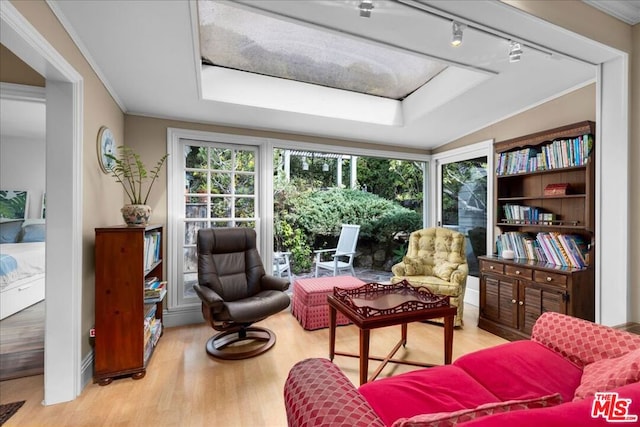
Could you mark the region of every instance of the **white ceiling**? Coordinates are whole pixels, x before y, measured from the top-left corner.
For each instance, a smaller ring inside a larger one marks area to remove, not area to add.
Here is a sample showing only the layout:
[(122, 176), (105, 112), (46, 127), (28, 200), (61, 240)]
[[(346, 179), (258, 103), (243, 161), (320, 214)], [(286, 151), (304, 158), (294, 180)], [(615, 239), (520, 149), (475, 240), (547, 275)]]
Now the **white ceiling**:
[[(434, 56), (456, 64), (463, 64), (462, 72), (449, 76), (436, 86), (425, 87), (395, 106), (393, 120), (379, 120), (358, 107), (359, 112), (348, 119), (338, 117), (334, 110), (351, 108), (338, 91), (300, 88), (290, 91), (292, 83), (262, 76), (248, 84), (245, 73), (217, 78), (218, 86), (206, 89), (215, 100), (203, 98), (195, 3), (184, 1), (64, 1), (48, 0), (49, 4), (90, 62), (118, 104), (126, 113), (207, 123), (429, 149), (446, 143), (595, 80), (595, 65), (614, 56), (605, 47), (545, 23), (499, 1), (456, 1), (375, 0), (371, 18), (360, 18), (357, 7), (359, 0), (241, 0), (233, 3), (278, 16), (365, 38), (372, 43), (382, 43), (423, 55)], [(442, 16), (452, 17), (471, 26), (465, 30), (462, 47), (454, 48), (449, 45), (452, 21), (424, 12), (425, 8)], [(507, 52), (510, 37), (525, 42), (524, 53), (521, 62), (509, 64)], [(469, 75), (483, 75), (479, 82), (469, 83)], [(374, 105), (379, 98), (364, 98), (366, 105)], [(322, 112), (307, 108), (309, 104), (321, 107)]]

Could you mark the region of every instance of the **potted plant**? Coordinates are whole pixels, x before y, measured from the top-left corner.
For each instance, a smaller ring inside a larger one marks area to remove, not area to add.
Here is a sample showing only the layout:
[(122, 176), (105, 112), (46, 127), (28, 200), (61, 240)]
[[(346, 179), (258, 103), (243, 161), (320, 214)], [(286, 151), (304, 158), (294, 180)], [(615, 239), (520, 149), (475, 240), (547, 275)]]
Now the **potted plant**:
[(146, 204), (152, 187), (169, 154), (162, 156), (153, 169), (148, 173), (145, 165), (141, 160), (139, 155), (132, 148), (125, 146), (116, 147), (120, 156), (115, 156), (111, 154), (106, 154), (107, 157), (112, 160), (107, 167), (107, 171), (122, 185), (131, 204), (124, 205), (121, 210), (125, 223), (131, 226), (146, 225), (151, 213), (151, 208)]

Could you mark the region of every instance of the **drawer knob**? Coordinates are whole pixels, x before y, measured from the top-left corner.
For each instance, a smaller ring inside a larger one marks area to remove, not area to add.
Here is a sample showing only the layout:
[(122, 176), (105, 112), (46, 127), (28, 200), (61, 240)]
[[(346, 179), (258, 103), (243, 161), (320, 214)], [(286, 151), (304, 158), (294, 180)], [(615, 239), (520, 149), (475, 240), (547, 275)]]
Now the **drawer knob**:
[(516, 270), (515, 274), (518, 275), (520, 275), (522, 273), (518, 270)]
[(519, 305), (522, 305), (520, 306), (524, 305), (524, 302), (523, 301), (519, 301)]
[(517, 300), (513, 299), (510, 301), (514, 304), (517, 302), (515, 301)]
[(553, 279), (550, 277), (548, 277), (546, 278), (547, 282), (551, 282)]
[(492, 265), (488, 267), (490, 268), (489, 269), (493, 270), (494, 268), (494, 266)]

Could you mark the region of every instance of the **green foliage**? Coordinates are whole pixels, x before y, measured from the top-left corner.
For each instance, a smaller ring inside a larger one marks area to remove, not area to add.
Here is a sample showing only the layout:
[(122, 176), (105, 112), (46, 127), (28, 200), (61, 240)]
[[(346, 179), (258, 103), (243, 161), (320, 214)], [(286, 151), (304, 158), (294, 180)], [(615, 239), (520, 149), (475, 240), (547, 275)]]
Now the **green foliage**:
[(460, 200), (460, 192), (464, 185), (468, 183), (476, 183), (475, 191), (469, 194), (473, 197), (473, 205), (486, 209), (486, 187), (487, 183), (486, 174), (480, 173), (487, 168), (486, 157), (481, 158), (450, 163), (443, 165), (442, 170), (442, 202), (443, 224), (458, 224), (460, 219), (458, 219), (459, 203), (467, 203), (467, 200)]
[(403, 244), (393, 249), (393, 259), (394, 263), (398, 263), (402, 261), (407, 252), (408, 246), (408, 242), (404, 242)]
[(423, 196), (422, 187), (423, 189), (423, 163), (401, 160), (395, 160), (378, 158), (362, 157), (358, 159), (358, 182), (360, 187), (383, 198), (400, 202), (408, 201), (412, 201), (420, 207)]
[[(125, 146), (119, 146), (120, 156), (117, 157), (111, 154), (106, 154), (106, 156), (115, 161), (107, 167), (107, 171), (122, 185), (132, 205), (133, 204), (146, 204), (152, 187), (160, 171), (168, 156), (168, 153), (161, 157), (149, 175), (145, 166), (140, 157), (132, 148)], [(143, 198), (143, 186), (149, 178), (151, 179)]]
[(361, 226), (359, 238), (391, 244), (395, 235), (399, 232), (408, 232), (422, 227), (422, 219), (420, 214), (376, 195), (358, 190), (334, 188), (323, 191), (298, 191), (294, 185), (289, 184), (277, 189), (274, 197), (276, 249), (292, 251), (294, 260), (293, 272), (300, 272), (311, 266), (311, 250), (334, 245), (342, 224), (357, 224)]

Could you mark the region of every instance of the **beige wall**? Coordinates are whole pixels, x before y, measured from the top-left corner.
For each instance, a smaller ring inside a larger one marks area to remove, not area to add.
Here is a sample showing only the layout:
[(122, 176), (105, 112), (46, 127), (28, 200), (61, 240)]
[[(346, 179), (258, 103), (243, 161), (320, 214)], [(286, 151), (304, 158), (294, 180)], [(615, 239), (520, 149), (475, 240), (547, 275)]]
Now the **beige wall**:
[(596, 88), (594, 83), (555, 99), (496, 123), (436, 149), (432, 152), (438, 153), (470, 144), (490, 139), (500, 141), (585, 120), (595, 121), (596, 107)]
[[(82, 358), (90, 352), (88, 330), (94, 323), (94, 228), (123, 222), (119, 213), (123, 192), (115, 182), (101, 171), (97, 160), (96, 141), (99, 128), (104, 125), (112, 130), (117, 142), (122, 143), (124, 139), (124, 115), (52, 12), (44, 1), (11, 1), (17, 10), (28, 20), (83, 78), (84, 87), (83, 130), (83, 235), (82, 308), (81, 315), (82, 339)], [(56, 283), (47, 283), (48, 287), (55, 287)]]
[(4, 45), (0, 44), (0, 82), (42, 87), (45, 87), (45, 78), (22, 61), (7, 48)]
[(503, 2), (539, 18), (584, 36), (625, 52), (631, 52), (632, 44), (630, 36), (631, 30), (629, 25), (579, 0), (500, 0)]

